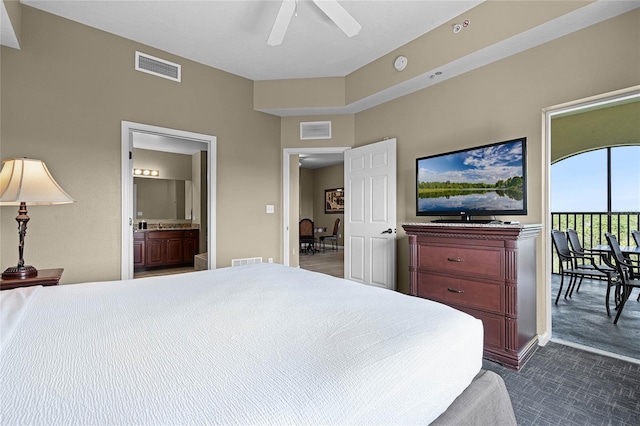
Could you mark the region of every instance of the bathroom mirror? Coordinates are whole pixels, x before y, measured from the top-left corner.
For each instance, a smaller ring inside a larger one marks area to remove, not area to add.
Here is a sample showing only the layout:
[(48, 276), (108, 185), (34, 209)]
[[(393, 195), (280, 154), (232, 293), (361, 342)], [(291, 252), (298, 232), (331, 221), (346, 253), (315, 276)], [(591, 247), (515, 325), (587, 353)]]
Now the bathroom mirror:
[(150, 178), (134, 177), (134, 216), (138, 220), (145, 219), (168, 220), (190, 220), (192, 217), (192, 196), (191, 181), (154, 178)]

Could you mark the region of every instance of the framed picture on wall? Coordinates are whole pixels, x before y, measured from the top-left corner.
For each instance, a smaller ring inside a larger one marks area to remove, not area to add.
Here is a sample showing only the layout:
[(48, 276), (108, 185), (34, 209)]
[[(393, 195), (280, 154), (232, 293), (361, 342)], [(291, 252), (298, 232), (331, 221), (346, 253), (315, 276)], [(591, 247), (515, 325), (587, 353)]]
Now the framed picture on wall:
[(325, 189), (325, 213), (344, 213), (344, 192), (342, 188), (336, 188), (332, 189)]

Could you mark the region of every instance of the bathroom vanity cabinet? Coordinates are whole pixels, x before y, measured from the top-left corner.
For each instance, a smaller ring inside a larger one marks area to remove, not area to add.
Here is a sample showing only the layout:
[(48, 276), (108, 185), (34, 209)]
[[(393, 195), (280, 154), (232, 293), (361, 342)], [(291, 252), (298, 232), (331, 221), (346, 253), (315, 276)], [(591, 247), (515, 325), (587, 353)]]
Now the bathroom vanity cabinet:
[(197, 253), (199, 245), (199, 230), (195, 229), (169, 229), (165, 230), (152, 230), (138, 231), (134, 232), (134, 269), (141, 270), (152, 268), (156, 268), (192, 265), (194, 264), (194, 257)]

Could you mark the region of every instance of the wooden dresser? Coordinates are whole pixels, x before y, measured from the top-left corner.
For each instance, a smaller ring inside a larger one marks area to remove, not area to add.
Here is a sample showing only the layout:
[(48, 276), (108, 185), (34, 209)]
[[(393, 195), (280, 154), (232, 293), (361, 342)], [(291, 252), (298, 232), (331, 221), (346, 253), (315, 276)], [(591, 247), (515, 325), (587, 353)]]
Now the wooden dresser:
[(484, 357), (518, 370), (537, 349), (536, 314), (536, 237), (541, 229), (541, 225), (517, 225), (435, 224), (403, 224), (409, 241), (410, 294), (444, 303), (481, 319), (484, 326)]

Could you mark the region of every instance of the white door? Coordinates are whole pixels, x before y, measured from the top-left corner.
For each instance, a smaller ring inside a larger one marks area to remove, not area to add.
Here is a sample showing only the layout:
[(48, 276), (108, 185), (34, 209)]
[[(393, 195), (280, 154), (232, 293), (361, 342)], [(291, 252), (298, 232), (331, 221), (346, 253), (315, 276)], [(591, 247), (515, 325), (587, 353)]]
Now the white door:
[(367, 284), (395, 290), (396, 202), (396, 139), (390, 139), (345, 151), (344, 172), (345, 192), (345, 227), (345, 252), (344, 275), (347, 279)]

